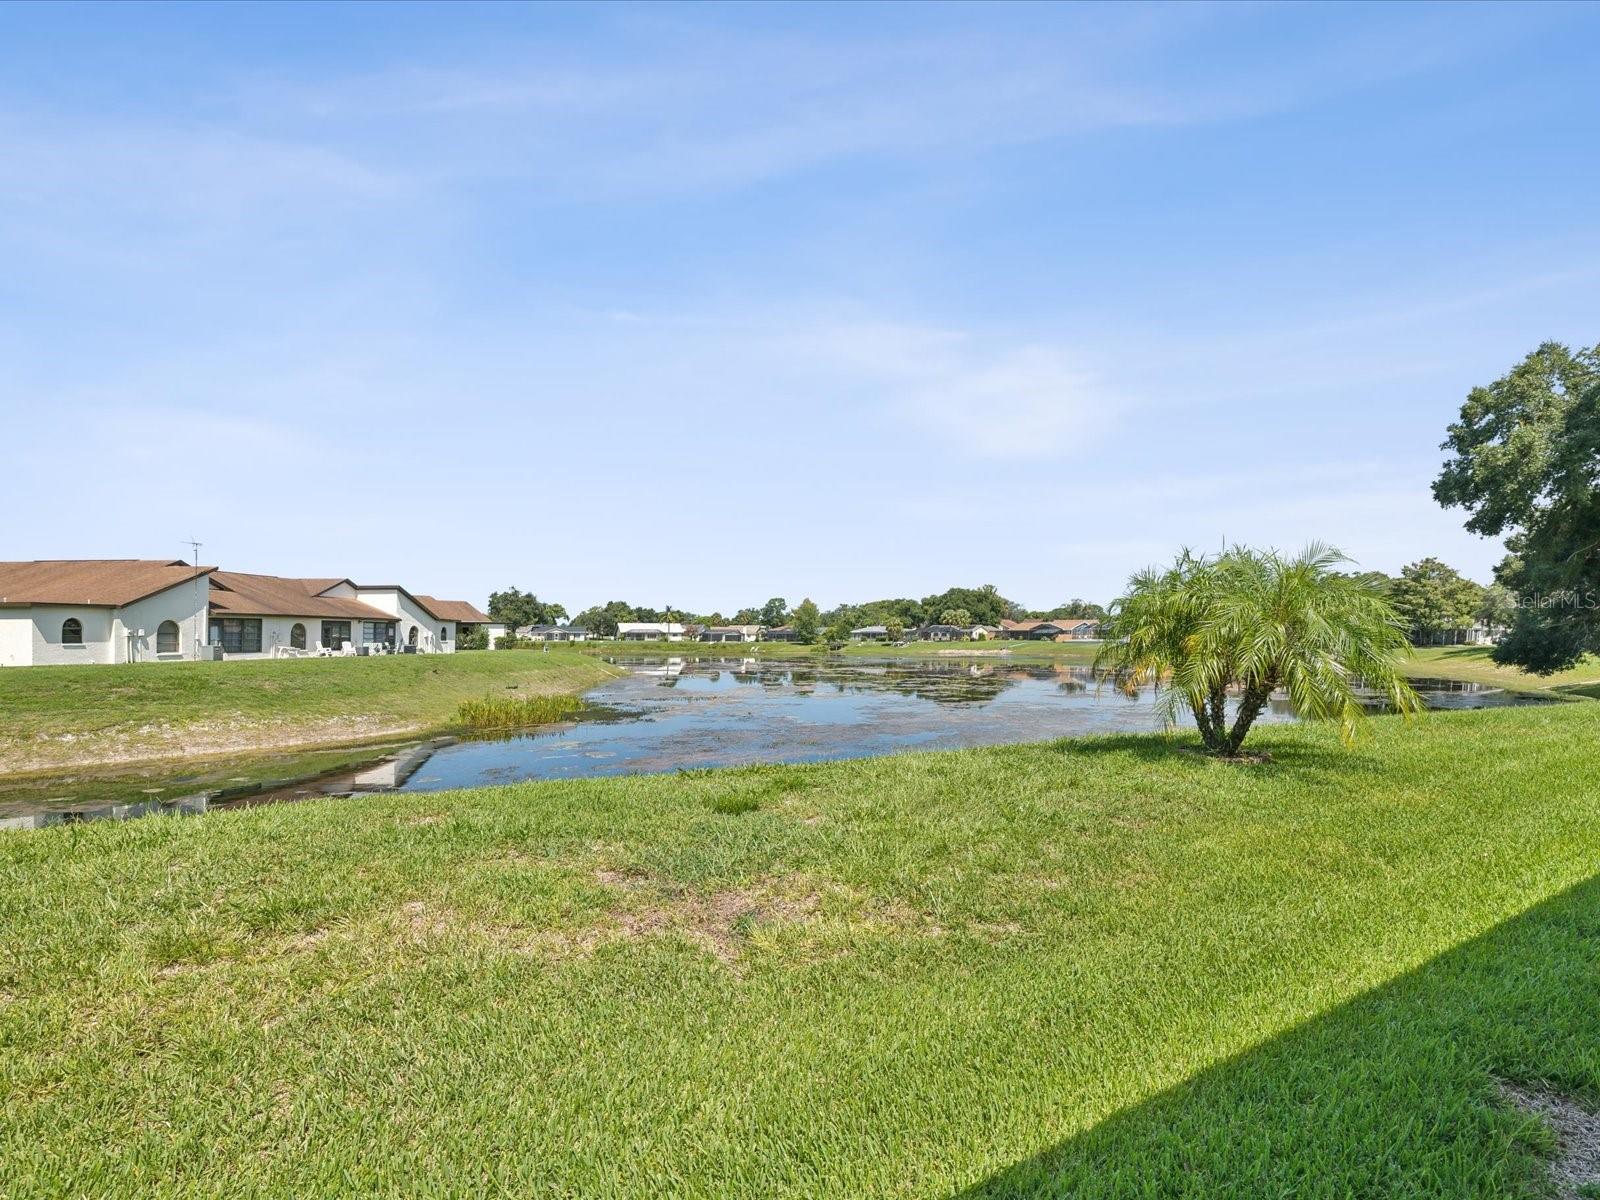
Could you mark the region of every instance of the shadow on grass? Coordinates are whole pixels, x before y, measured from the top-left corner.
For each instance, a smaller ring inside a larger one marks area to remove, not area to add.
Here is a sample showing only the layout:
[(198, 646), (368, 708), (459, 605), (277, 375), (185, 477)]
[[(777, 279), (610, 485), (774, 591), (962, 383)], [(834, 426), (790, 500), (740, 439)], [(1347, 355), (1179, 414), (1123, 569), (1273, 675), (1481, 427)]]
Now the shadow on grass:
[(1464, 645), (1451, 647), (1435, 648), (1440, 651), (1436, 657), (1440, 660), (1471, 660), (1493, 665), (1492, 652), (1491, 648), (1486, 646), (1474, 646)]
[(1267, 774), (1291, 770), (1301, 774), (1308, 772), (1346, 777), (1384, 774), (1385, 765), (1336, 745), (1320, 745), (1296, 738), (1273, 738), (1272, 729), (1285, 727), (1269, 725), (1251, 733), (1243, 748), (1246, 755), (1261, 754), (1262, 761), (1230, 761), (1206, 754), (1197, 735), (1187, 731), (1166, 735), (1158, 733), (1129, 733), (1060, 738), (1048, 745), (1062, 755), (1085, 755), (1118, 754), (1142, 763)]
[(1180, 1084), (960, 1193), (964, 1200), (998, 1197), (1400, 1196), (1493, 1197), (1545, 1195), (1537, 1151), (1550, 1149), (1543, 1125), (1509, 1108), (1498, 1096), (1496, 1080), (1539, 1081), (1593, 1105), (1600, 1097), (1600, 875), (1397, 979)]

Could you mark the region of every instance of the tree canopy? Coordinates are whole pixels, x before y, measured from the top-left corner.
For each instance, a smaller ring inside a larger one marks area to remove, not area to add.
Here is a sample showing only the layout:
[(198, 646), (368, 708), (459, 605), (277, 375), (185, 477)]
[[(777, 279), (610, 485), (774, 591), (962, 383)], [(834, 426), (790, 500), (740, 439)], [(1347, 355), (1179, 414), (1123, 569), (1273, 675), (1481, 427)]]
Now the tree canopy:
[(820, 614), (817, 605), (808, 597), (795, 607), (790, 617), (790, 623), (798, 641), (809, 644), (817, 640), (820, 623)]
[[(1111, 605), (1110, 639), (1103, 644), (1095, 662), (1126, 687), (1154, 681), (1161, 689), (1163, 716), (1172, 723), (1184, 708), (1192, 715), (1208, 752), (1234, 757), (1274, 691), (1283, 687), (1303, 718), (1337, 720), (1346, 743), (1356, 737), (1368, 713), (1356, 690), (1357, 680), (1381, 694), (1392, 708), (1408, 715), (1421, 707), (1418, 697), (1397, 669), (1397, 657), (1409, 651), (1405, 627), (1387, 597), (1374, 585), (1333, 569), (1347, 560), (1336, 550), (1315, 544), (1294, 558), (1239, 547), (1212, 559), (1183, 552), (1169, 569), (1145, 569), (1130, 579), (1128, 593)], [(1231, 716), (1228, 710), (1230, 694), (1237, 696)]]
[(1397, 612), (1406, 623), (1413, 642), (1424, 642), (1443, 632), (1466, 628), (1479, 619), (1484, 607), (1484, 588), (1436, 558), (1430, 557), (1403, 567), (1399, 578), (1389, 583), (1389, 594)]
[(1577, 350), (1550, 341), (1537, 348), (1503, 378), (1471, 390), (1442, 447), (1451, 453), (1434, 484), (1434, 496), (1442, 505), (1467, 509), (1467, 529), (1488, 536), (1505, 535), (1510, 555), (1496, 571), (1497, 581), (1515, 597), (1515, 619), (1510, 633), (1494, 649), (1495, 660), (1546, 674), (1570, 666), (1585, 654), (1600, 651), (1600, 345)]
[(1020, 606), (1001, 595), (995, 585), (987, 584), (979, 588), (954, 587), (940, 594), (923, 598), (919, 623), (937, 618), (948, 610), (965, 610), (969, 617), (969, 623), (996, 625), (1015, 611), (1021, 611)]
[(1049, 610), (1030, 611), (1027, 615), (1030, 619), (1048, 620), (1057, 619), (1084, 619), (1103, 620), (1107, 615), (1107, 611), (1102, 605), (1079, 598), (1074, 598)]
[(567, 620), (567, 610), (561, 604), (540, 601), (536, 595), (523, 592), (515, 587), (491, 593), (488, 605), (488, 614), (493, 620), (506, 624), (513, 633), (520, 626), (547, 624), (559, 624)]

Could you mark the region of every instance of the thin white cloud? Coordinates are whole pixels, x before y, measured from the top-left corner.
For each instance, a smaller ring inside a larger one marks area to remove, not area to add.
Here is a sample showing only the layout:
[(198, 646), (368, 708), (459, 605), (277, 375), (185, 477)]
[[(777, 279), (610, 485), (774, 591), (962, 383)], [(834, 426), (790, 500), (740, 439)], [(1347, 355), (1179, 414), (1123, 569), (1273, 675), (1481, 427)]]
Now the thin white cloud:
[(1117, 425), (1131, 403), (1065, 347), (1000, 334), (879, 320), (858, 319), (827, 322), (781, 335), (775, 340), (826, 377), (830, 375), (875, 406), (896, 430), (912, 437), (934, 435), (959, 454), (992, 459), (1039, 459), (1094, 446)]

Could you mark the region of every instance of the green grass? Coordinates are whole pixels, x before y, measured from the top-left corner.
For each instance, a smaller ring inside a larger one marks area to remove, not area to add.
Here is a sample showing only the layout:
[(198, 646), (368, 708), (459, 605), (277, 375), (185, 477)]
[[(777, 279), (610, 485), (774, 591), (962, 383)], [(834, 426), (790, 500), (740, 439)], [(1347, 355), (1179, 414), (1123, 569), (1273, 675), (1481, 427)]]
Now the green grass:
[(1485, 646), (1438, 646), (1417, 648), (1404, 667), (1409, 675), (1448, 678), (1500, 687), (1515, 691), (1568, 693), (1592, 698), (1600, 683), (1600, 659), (1588, 658), (1572, 669), (1543, 676), (1495, 663), (1491, 657), (1492, 648)]
[(833, 763), (320, 801), (195, 818), (70, 827), (0, 837), (0, 1150), (7, 1195), (935, 1196), (1537, 1196), (1545, 1131), (1498, 1102), (1494, 1079), (1538, 1080), (1600, 1102), (1600, 806), (1592, 780), (1600, 706), (1585, 704), (1378, 720), (1376, 740), (1345, 754), (1325, 727), (1269, 727), (1251, 740), (1274, 760), (1245, 768), (1202, 759), (1183, 738), (1127, 737)]
[(348, 744), (447, 727), (463, 702), (490, 694), (547, 695), (581, 691), (609, 677), (609, 667), (571, 650), (473, 652), (439, 655), (142, 664), (86, 667), (34, 667), (0, 672), (0, 772), (84, 767), (97, 763), (268, 749), (285, 745)]

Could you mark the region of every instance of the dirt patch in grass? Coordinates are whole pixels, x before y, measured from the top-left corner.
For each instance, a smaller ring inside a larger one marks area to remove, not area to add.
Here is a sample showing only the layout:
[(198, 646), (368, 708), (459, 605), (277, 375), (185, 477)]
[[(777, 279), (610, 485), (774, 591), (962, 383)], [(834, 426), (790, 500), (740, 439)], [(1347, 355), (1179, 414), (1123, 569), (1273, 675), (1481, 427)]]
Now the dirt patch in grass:
[(1560, 1200), (1577, 1200), (1600, 1193), (1600, 1115), (1559, 1092), (1502, 1082), (1499, 1087), (1502, 1095), (1521, 1111), (1543, 1119), (1556, 1136), (1556, 1150), (1549, 1167), (1551, 1181)]
[(595, 873), (596, 882), (625, 894), (632, 902), (613, 908), (581, 939), (590, 946), (609, 940), (634, 941), (656, 936), (682, 936), (737, 972), (755, 934), (803, 931), (809, 939), (842, 951), (853, 937), (887, 933), (937, 937), (944, 932), (929, 916), (903, 904), (882, 902), (844, 885), (799, 874), (766, 876), (739, 887), (700, 892), (637, 870), (598, 869)]
[(373, 716), (349, 716), (320, 719), (267, 719), (236, 716), (228, 718), (172, 724), (149, 723), (74, 733), (36, 735), (30, 739), (0, 744), (0, 773), (19, 774), (92, 764), (97, 767), (218, 757), (226, 754), (357, 745), (416, 734), (429, 727), (420, 721), (398, 723)]

